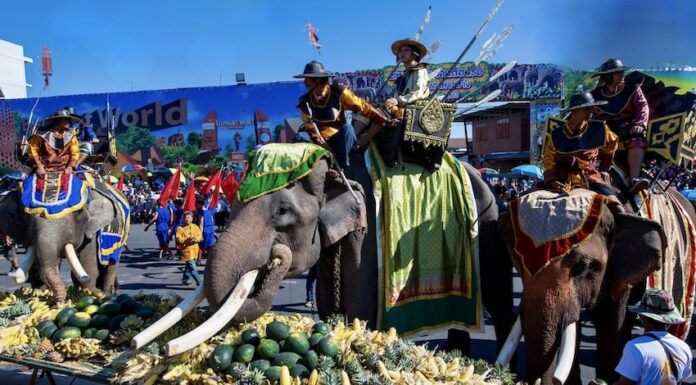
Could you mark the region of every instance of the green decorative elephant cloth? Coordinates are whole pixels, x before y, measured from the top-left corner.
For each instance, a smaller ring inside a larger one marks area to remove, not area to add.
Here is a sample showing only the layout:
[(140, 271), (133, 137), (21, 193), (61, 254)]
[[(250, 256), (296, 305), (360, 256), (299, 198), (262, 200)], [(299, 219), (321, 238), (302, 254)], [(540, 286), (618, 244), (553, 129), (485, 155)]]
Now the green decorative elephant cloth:
[(480, 329), (482, 317), (478, 270), (476, 208), (470, 180), (461, 163), (449, 153), (445, 153), (440, 171), (429, 173), (420, 165), (404, 163), (403, 167), (387, 168), (377, 152), (371, 147), (368, 157), (378, 205), (379, 251), (378, 256), (380, 293), (378, 323), (383, 330), (393, 327), (401, 334), (412, 334), (427, 330), (455, 327), (474, 329)]
[(290, 144), (278, 143), (271, 143), (251, 152), (249, 159), (249, 169), (238, 190), (238, 198), (240, 202), (246, 202), (266, 194), (279, 190), (309, 174), (320, 159), (332, 156), (329, 151), (315, 144), (303, 143)]

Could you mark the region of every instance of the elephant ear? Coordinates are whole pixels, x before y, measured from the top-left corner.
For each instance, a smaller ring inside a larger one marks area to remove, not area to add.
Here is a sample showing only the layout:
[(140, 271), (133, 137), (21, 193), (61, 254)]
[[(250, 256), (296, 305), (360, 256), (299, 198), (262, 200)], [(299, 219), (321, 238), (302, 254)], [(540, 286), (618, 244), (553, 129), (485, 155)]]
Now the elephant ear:
[(358, 183), (349, 181), (351, 187), (358, 199), (356, 200), (348, 188), (342, 181), (335, 178), (326, 178), (325, 187), (325, 202), (319, 213), (320, 226), (322, 239), (322, 245), (326, 247), (334, 244), (353, 231), (359, 230), (364, 232), (367, 227), (367, 220), (364, 191)]
[(85, 235), (88, 239), (92, 239), (96, 232), (111, 224), (116, 214), (116, 209), (112, 200), (108, 198), (101, 192), (91, 188), (89, 194), (90, 194), (88, 203), (86, 207), (87, 221), (84, 228)]
[(605, 282), (610, 282), (609, 295), (613, 300), (617, 300), (635, 285), (641, 282), (652, 272), (660, 269), (667, 244), (665, 233), (659, 223), (654, 221), (631, 214), (619, 214), (614, 217), (615, 222), (613, 244), (610, 253), (607, 269), (608, 278)]

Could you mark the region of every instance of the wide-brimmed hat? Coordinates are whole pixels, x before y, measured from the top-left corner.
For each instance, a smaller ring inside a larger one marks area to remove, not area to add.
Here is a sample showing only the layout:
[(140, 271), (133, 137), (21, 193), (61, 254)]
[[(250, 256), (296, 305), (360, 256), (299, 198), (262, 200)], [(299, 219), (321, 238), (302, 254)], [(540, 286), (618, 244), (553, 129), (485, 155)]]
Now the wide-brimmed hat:
[(44, 120), (47, 122), (57, 119), (68, 119), (74, 122), (80, 120), (80, 117), (71, 113), (69, 110), (65, 109), (61, 109), (56, 111), (51, 115)]
[(323, 64), (317, 61), (313, 60), (306, 64), (304, 70), (302, 74), (295, 75), (294, 78), (313, 78), (332, 77), (337, 76), (333, 73), (329, 72), (324, 68)]
[(78, 118), (78, 119), (82, 119), (82, 117), (76, 113), (73, 107), (71, 107), (67, 106), (63, 108), (63, 109), (68, 111), (72, 116)]
[(398, 56), (398, 53), (402, 46), (407, 45), (412, 46), (415, 50), (415, 54), (421, 59), (427, 55), (427, 48), (423, 44), (418, 41), (411, 38), (401, 39), (396, 41), (392, 43), (391, 48), (394, 55)]
[(595, 101), (591, 93), (587, 92), (578, 92), (570, 98), (568, 107), (561, 109), (561, 112), (565, 112), (580, 108), (604, 105), (608, 103), (607, 101)]
[(643, 316), (664, 324), (679, 324), (686, 321), (676, 309), (673, 298), (671, 293), (665, 290), (657, 289), (647, 289), (644, 294), (639, 305), (635, 306), (628, 306), (629, 310)]
[(595, 77), (604, 74), (621, 71), (627, 71), (633, 69), (630, 67), (624, 66), (620, 59), (609, 59), (600, 66), (595, 73), (592, 74), (591, 77)]

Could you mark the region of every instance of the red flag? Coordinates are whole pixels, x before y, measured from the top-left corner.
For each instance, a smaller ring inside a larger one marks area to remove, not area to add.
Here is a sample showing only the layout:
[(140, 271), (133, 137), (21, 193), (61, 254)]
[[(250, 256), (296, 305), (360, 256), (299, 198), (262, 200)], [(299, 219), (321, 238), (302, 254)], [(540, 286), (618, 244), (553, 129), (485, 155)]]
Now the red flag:
[(164, 207), (171, 196), (174, 195), (175, 200), (178, 196), (178, 191), (179, 187), (180, 179), (181, 166), (179, 166), (174, 174), (167, 182), (161, 192), (158, 202), (160, 206)]
[(193, 178), (191, 178), (189, 184), (185, 198), (183, 208), (184, 211), (188, 211), (195, 212), (196, 210), (196, 205), (195, 186)]
[(321, 45), (319, 43), (319, 39), (317, 34), (317, 30), (312, 24), (308, 22), (306, 25), (310, 42), (310, 44), (314, 46), (315, 50), (316, 48), (318, 53), (321, 49)]
[(182, 169), (181, 171), (181, 166), (179, 163), (179, 166), (176, 171), (172, 177), (172, 184), (169, 196), (172, 199), (177, 199), (179, 196), (179, 191)]
[(215, 187), (211, 200), (208, 207), (209, 209), (213, 209), (217, 208), (219, 197), (219, 193), (221, 189), (221, 187), (219, 183), (215, 186)]
[(124, 174), (122, 173), (119, 178), (117, 186), (117, 190), (120, 192), (122, 192), (124, 188)]
[(233, 201), (239, 187), (239, 185), (235, 177), (235, 173), (230, 173), (221, 183), (221, 187), (222, 191), (227, 199), (230, 204)]
[(221, 169), (214, 173), (213, 175), (206, 183), (201, 189), (201, 194), (206, 195), (210, 192), (213, 187), (219, 185), (221, 181), (221, 174), (222, 170)]

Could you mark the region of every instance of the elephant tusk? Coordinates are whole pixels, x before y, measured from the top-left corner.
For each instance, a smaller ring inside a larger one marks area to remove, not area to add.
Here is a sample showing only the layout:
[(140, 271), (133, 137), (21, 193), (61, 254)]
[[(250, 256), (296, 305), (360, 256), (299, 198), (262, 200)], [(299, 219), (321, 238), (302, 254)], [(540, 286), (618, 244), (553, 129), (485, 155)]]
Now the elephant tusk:
[(73, 245), (68, 243), (64, 247), (66, 257), (74, 274), (78, 277), (79, 281), (83, 283), (88, 283), (91, 279), (82, 266), (77, 256)]
[(183, 300), (178, 305), (157, 321), (141, 332), (134, 337), (131, 342), (131, 348), (138, 349), (144, 346), (159, 336), (178, 322), (186, 315), (192, 311), (205, 297), (204, 286), (200, 285)]
[(574, 360), (576, 340), (577, 330), (577, 326), (575, 321), (567, 326), (562, 335), (556, 367), (553, 373), (553, 384), (564, 384), (568, 377)]
[(17, 285), (21, 284), (27, 281), (27, 275), (33, 264), (35, 257), (34, 249), (32, 246), (28, 246), (25, 255), (21, 260), (18, 268), (14, 273), (14, 280)]
[(502, 366), (508, 364), (512, 358), (521, 340), (522, 336), (522, 331), (520, 317), (518, 316), (495, 362)]
[(207, 320), (192, 331), (169, 342), (165, 348), (166, 355), (170, 357), (182, 353), (191, 349), (211, 337), (225, 326), (234, 317), (241, 307), (250, 293), (259, 272), (258, 270), (252, 270), (243, 275), (232, 292), (218, 310)]

